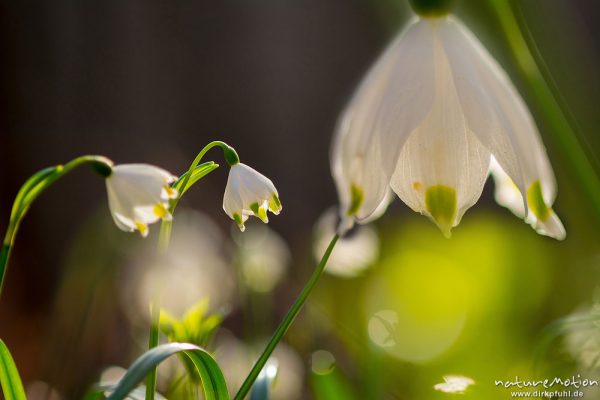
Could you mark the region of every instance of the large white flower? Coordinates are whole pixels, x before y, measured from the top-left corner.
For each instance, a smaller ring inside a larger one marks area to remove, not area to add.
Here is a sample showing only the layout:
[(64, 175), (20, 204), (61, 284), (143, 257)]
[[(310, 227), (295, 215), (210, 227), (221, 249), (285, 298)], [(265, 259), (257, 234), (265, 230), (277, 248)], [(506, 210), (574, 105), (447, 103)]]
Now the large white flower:
[(172, 174), (160, 168), (145, 164), (126, 164), (113, 167), (111, 173), (106, 179), (106, 184), (110, 210), (115, 223), (120, 229), (130, 232), (137, 230), (144, 237), (148, 235), (148, 225), (162, 219), (168, 220), (172, 217), (169, 211), (169, 200), (177, 197), (178, 192), (169, 185), (177, 179)]
[(564, 228), (551, 208), (555, 198), (556, 188), (554, 176), (534, 121), (524, 102), (506, 74), (475, 37), (458, 21), (451, 17), (416, 19), (397, 37), (371, 69), (340, 118), (332, 149), (332, 169), (342, 207), (342, 231), (355, 221), (364, 222), (377, 216), (387, 205), (390, 188), (412, 209), (430, 217), (447, 236), (465, 213), (480, 197), (493, 158), (497, 161), (492, 173), (496, 178), (499, 202), (519, 215), (518, 208), (539, 233), (562, 239), (565, 235)]
[(268, 223), (267, 210), (276, 215), (283, 209), (277, 191), (271, 180), (266, 177), (247, 165), (238, 162), (231, 167), (224, 195), (223, 206), (224, 211), (235, 221), (241, 231), (245, 230), (244, 222), (252, 215), (256, 216), (265, 223)]

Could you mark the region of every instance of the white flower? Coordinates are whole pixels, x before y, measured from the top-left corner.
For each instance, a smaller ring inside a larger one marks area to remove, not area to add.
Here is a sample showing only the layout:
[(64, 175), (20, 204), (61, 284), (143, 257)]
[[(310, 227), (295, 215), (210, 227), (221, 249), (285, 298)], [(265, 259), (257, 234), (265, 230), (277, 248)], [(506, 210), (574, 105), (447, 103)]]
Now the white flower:
[(162, 219), (168, 219), (172, 218), (168, 210), (169, 206), (169, 200), (177, 197), (178, 192), (169, 185), (177, 179), (168, 172), (155, 166), (144, 164), (125, 164), (113, 167), (111, 173), (106, 179), (106, 184), (110, 210), (115, 223), (122, 230), (130, 232), (137, 230), (145, 238), (148, 234), (148, 225)]
[[(565, 236), (564, 228), (551, 208), (556, 194), (555, 179), (534, 121), (522, 99), (506, 74), (475, 37), (458, 21), (450, 16), (416, 20), (395, 40), (372, 68), (360, 86), (340, 119), (332, 147), (332, 168), (345, 220), (340, 226), (342, 231), (356, 220), (363, 223), (373, 218), (387, 206), (387, 194), (391, 188), (411, 209), (431, 218), (447, 236), (459, 222), (465, 211), (479, 200), (493, 158), (498, 163), (491, 172), (498, 179), (508, 178), (509, 186), (498, 184), (497, 200), (519, 214), (516, 204), (520, 203), (522, 213), (538, 232), (559, 239)], [(509, 197), (506, 186), (514, 189)]]
[(449, 376), (443, 376), (444, 382), (434, 385), (434, 389), (446, 393), (454, 393), (459, 394), (463, 393), (467, 390), (469, 386), (475, 384), (474, 380), (470, 378), (462, 376), (449, 375)]
[(277, 216), (283, 208), (279, 199), (277, 191), (271, 180), (245, 164), (237, 163), (231, 167), (224, 195), (223, 206), (224, 211), (235, 221), (241, 231), (245, 230), (244, 222), (252, 215), (256, 216), (265, 223), (268, 223), (267, 211), (270, 211)]
[[(329, 258), (325, 272), (343, 278), (353, 278), (361, 275), (364, 271), (375, 263), (379, 256), (379, 238), (374, 228), (370, 226), (360, 226), (355, 229), (352, 234), (341, 237), (338, 241)], [(326, 250), (332, 237), (336, 232), (336, 225), (339, 219), (335, 208), (330, 208), (319, 218), (314, 228), (313, 255), (317, 263)]]

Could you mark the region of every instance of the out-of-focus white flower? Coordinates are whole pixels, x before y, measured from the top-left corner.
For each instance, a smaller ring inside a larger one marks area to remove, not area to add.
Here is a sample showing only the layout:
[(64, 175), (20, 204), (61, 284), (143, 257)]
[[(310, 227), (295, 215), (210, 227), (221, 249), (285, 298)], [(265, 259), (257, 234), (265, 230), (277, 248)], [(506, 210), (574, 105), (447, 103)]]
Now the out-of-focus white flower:
[(172, 217), (169, 211), (169, 200), (177, 197), (178, 192), (169, 185), (177, 179), (173, 175), (163, 169), (148, 164), (124, 164), (113, 167), (111, 173), (106, 179), (106, 184), (110, 210), (114, 221), (120, 229), (128, 232), (139, 231), (142, 236), (146, 237), (149, 231), (148, 225), (162, 219), (168, 220)]
[(564, 342), (566, 349), (578, 363), (580, 367), (587, 371), (596, 370), (600, 367), (600, 331), (599, 327), (600, 319), (600, 309), (597, 305), (590, 309), (586, 308), (572, 313), (561, 322), (562, 328), (565, 332)]
[(268, 223), (267, 211), (270, 211), (277, 216), (283, 208), (279, 199), (277, 191), (271, 180), (266, 177), (247, 165), (238, 162), (231, 167), (224, 195), (223, 206), (224, 211), (235, 221), (241, 231), (245, 230), (244, 222), (252, 215), (257, 217), (265, 223)]
[(454, 393), (459, 394), (463, 393), (467, 390), (469, 386), (470, 386), (476, 383), (473, 379), (463, 376), (453, 375), (443, 376), (444, 382), (434, 385), (434, 389), (446, 393)]
[(230, 242), (222, 234), (218, 226), (207, 215), (179, 207), (177, 223), (173, 225), (171, 242), (167, 252), (158, 257), (154, 249), (155, 244), (146, 242), (139, 243), (138, 247), (129, 251), (131, 262), (124, 270), (124, 276), (119, 280), (122, 305), (131, 320), (145, 325), (150, 317), (148, 303), (157, 293), (161, 293), (161, 307), (177, 317), (181, 316), (202, 298), (208, 298), (211, 312), (225, 313), (236, 306), (238, 300), (235, 294), (235, 286), (234, 271), (224, 256), (224, 247), (230, 246)]
[[(349, 235), (345, 235), (339, 239), (329, 258), (325, 271), (330, 274), (346, 278), (352, 278), (358, 276), (376, 261), (379, 255), (379, 239), (375, 229), (369, 226), (359, 226)], [(314, 231), (313, 254), (316, 260), (320, 259), (327, 248), (332, 237), (335, 233), (336, 225), (338, 218), (335, 208), (331, 208), (324, 213), (318, 220)]]
[[(267, 373), (277, 372), (269, 397), (274, 400), (295, 400), (301, 397), (304, 378), (304, 366), (302, 360), (295, 350), (284, 343), (280, 343), (275, 350), (263, 369)], [(216, 346), (215, 357), (222, 369), (230, 391), (234, 391), (240, 387), (252, 366), (263, 346), (259, 345), (254, 349), (245, 344), (226, 331), (222, 330), (216, 339)], [(273, 366), (277, 366), (276, 371)]]
[(248, 232), (238, 234), (233, 237), (237, 245), (235, 251), (235, 262), (239, 267), (244, 279), (245, 284), (251, 289), (257, 292), (264, 293), (270, 292), (281, 280), (285, 276), (291, 257), (290, 251), (286, 242), (278, 234), (268, 227), (264, 226), (257, 226)]
[(30, 400), (62, 400), (63, 398), (57, 391), (57, 390), (45, 382), (41, 381), (34, 381), (27, 386), (26, 391), (26, 398)]
[(528, 220), (539, 233), (561, 239), (566, 235), (564, 229), (551, 208), (556, 194), (555, 179), (534, 121), (521, 97), (503, 70), (475, 37), (455, 18), (442, 16), (415, 20), (391, 44), (369, 72), (340, 118), (332, 148), (332, 168), (342, 208), (342, 231), (356, 221), (364, 223), (387, 206), (386, 196), (391, 188), (408, 206), (432, 219), (447, 237), (463, 215), (480, 197), (493, 155), (498, 167), (491, 171), (496, 176), (501, 172), (513, 182)]

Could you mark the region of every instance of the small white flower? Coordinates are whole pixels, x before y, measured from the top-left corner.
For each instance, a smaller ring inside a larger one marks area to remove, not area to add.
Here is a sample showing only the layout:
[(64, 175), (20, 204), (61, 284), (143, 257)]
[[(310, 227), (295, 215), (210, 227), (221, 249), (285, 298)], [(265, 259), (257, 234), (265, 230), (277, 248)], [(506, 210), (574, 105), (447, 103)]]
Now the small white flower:
[(443, 376), (444, 382), (434, 385), (434, 389), (446, 393), (450, 393), (461, 394), (465, 392), (471, 385), (475, 384), (474, 380), (468, 377), (460, 376), (449, 375), (449, 376)]
[(270, 211), (277, 216), (283, 208), (279, 199), (277, 191), (271, 180), (245, 164), (237, 163), (231, 167), (224, 195), (223, 206), (224, 211), (235, 221), (241, 231), (245, 230), (244, 222), (252, 215), (256, 216), (265, 223), (268, 223), (267, 211)]
[(162, 169), (148, 164), (126, 164), (113, 167), (112, 172), (106, 179), (106, 184), (110, 210), (115, 223), (123, 231), (132, 232), (136, 230), (145, 237), (149, 234), (148, 225), (162, 219), (168, 220), (172, 218), (169, 210), (169, 200), (177, 197), (178, 192), (169, 185), (177, 179), (173, 175)]
[[(491, 172), (498, 182), (510, 185), (498, 184), (497, 200), (525, 218), (540, 233), (559, 239), (565, 238), (564, 228), (551, 208), (556, 194), (556, 185), (552, 170), (535, 124), (524, 102), (503, 70), (475, 37), (458, 21), (450, 16), (416, 20), (395, 40), (372, 68), (360, 86), (340, 119), (332, 147), (332, 170), (343, 210), (341, 230), (347, 229), (355, 220), (363, 223), (377, 216), (388, 204), (387, 194), (391, 189), (412, 209), (431, 218), (447, 236), (464, 214), (479, 199), (493, 159), (497, 161)], [(515, 189), (509, 196), (507, 187)]]

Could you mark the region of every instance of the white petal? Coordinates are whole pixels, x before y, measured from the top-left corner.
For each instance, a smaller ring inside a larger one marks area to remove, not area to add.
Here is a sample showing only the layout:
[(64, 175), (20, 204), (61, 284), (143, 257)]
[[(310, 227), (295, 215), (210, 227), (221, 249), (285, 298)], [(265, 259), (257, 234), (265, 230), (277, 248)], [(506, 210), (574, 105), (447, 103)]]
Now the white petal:
[(495, 185), (495, 199), (497, 203), (509, 209), (517, 216), (524, 219), (526, 215), (523, 198), (518, 188), (511, 178), (503, 170), (494, 157), (492, 157), (492, 161), (490, 165), (490, 172), (494, 179)]
[(553, 210), (550, 210), (550, 214), (548, 218), (544, 221), (540, 221), (532, 214), (528, 217), (526, 221), (529, 222), (536, 231), (538, 233), (542, 235), (548, 236), (558, 240), (564, 240), (566, 237), (566, 232), (564, 227), (562, 223), (558, 217)]
[(242, 214), (243, 204), (240, 196), (238, 190), (239, 185), (238, 178), (237, 174), (232, 175), (232, 170), (230, 170), (229, 178), (227, 182), (224, 194), (223, 204), (223, 208), (227, 215), (234, 219), (234, 214)]
[[(435, 98), (431, 111), (425, 119), (411, 134), (402, 149), (391, 184), (392, 188), (401, 199), (414, 210), (429, 216), (435, 221), (445, 234), (449, 235), (450, 229), (458, 224), (464, 212), (474, 204), (480, 196), (487, 175), (490, 162), (490, 153), (468, 128), (462, 112), (447, 59), (440, 42), (436, 37), (433, 43), (434, 64), (435, 68), (433, 75), (420, 77), (435, 82)], [(429, 28), (435, 31), (439, 27), (433, 21)]]
[(134, 221), (125, 217), (121, 214), (117, 212), (112, 212), (111, 214), (115, 223), (119, 229), (120, 229), (126, 232), (132, 232), (136, 229)]
[[(524, 219), (540, 234), (562, 240), (566, 237), (566, 232), (562, 223), (552, 209), (540, 205), (543, 209), (543, 214), (547, 216), (542, 221), (538, 219), (535, 212), (531, 212), (526, 216), (523, 199), (520, 192), (512, 180), (502, 169), (493, 157), (490, 170), (495, 182), (495, 199), (501, 205), (506, 207), (519, 217)], [(530, 194), (532, 203), (534, 200), (535, 192), (531, 190)]]
[(504, 71), (470, 32), (456, 21), (449, 21), (442, 32), (450, 62), (453, 64), (458, 91), (466, 117), (471, 128), (491, 151), (502, 167), (520, 188), (523, 194), (537, 179), (541, 182), (546, 202), (551, 206), (555, 196), (555, 179), (542, 142), (534, 121), (523, 100)]
[(123, 164), (113, 167), (113, 173), (122, 178), (136, 180), (140, 179), (147, 180), (158, 181), (166, 183), (173, 183), (177, 178), (164, 169), (148, 164), (143, 164)]
[(133, 211), (133, 205), (128, 199), (119, 197), (107, 179), (106, 183), (108, 198), (109, 208), (114, 221), (118, 228), (124, 231), (131, 231), (135, 230), (135, 225), (133, 221), (134, 216)]
[[(469, 127), (492, 153), (505, 173), (509, 175), (520, 191), (523, 201), (529, 200), (527, 194), (539, 182), (544, 203), (544, 208), (551, 208), (556, 195), (556, 181), (543, 144), (534, 121), (526, 105), (507, 75), (474, 36), (456, 20), (447, 20), (440, 28), (440, 36), (451, 64), (458, 93)], [(546, 221), (539, 221), (538, 225), (547, 225), (553, 228), (536, 229), (540, 232), (552, 232), (551, 236), (558, 237), (564, 236), (564, 229), (557, 218)], [(535, 206), (527, 201), (528, 213), (535, 212)]]
[(140, 223), (151, 224), (156, 222), (161, 219), (154, 211), (155, 205), (149, 206), (139, 206), (134, 208), (135, 221)]
[[(343, 211), (352, 210), (358, 219), (366, 219), (384, 201), (397, 156), (405, 139), (427, 112), (432, 102), (433, 94), (431, 82), (418, 79), (424, 70), (431, 68), (431, 49), (426, 45), (431, 36), (421, 21), (412, 24), (394, 41), (371, 69), (353, 97), (349, 105), (343, 113), (337, 126), (331, 156), (332, 163), (331, 167)], [(353, 210), (353, 200), (352, 191), (362, 193), (362, 201), (357, 210)]]

